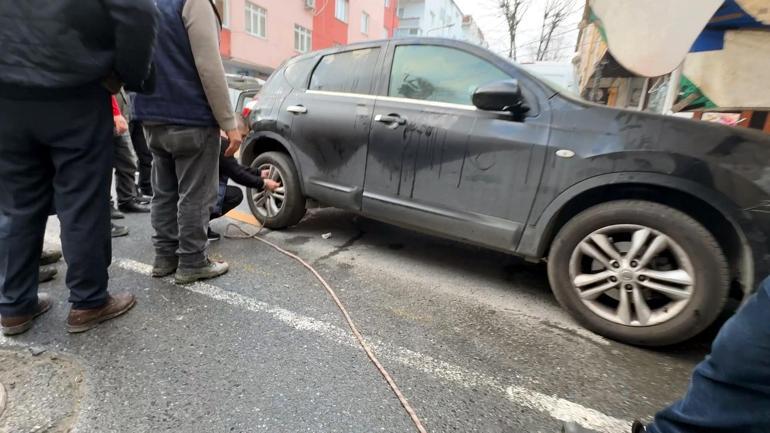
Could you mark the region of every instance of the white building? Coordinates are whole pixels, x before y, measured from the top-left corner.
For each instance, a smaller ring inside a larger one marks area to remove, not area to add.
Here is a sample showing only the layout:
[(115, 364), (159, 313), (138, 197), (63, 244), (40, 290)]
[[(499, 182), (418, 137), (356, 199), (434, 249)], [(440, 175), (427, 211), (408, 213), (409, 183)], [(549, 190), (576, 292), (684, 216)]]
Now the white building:
[(485, 44), (483, 35), (471, 16), (465, 16), (453, 0), (400, 0), (398, 6), (399, 26), (395, 33), (396, 37), (422, 36), (429, 37), (440, 37), (464, 40), (481, 45)]

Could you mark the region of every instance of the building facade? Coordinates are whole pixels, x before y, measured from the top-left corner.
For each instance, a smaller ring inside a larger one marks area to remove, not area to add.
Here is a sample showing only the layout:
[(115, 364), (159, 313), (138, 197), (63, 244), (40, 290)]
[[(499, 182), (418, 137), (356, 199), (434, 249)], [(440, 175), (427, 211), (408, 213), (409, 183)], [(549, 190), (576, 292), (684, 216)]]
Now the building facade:
[(286, 59), (305, 52), (361, 41), (392, 37), (398, 24), (396, 0), (213, 0), (223, 24), (220, 48), (227, 73), (265, 78)]
[[(580, 93), (586, 99), (608, 106), (675, 115), (761, 130), (770, 133), (770, 91), (767, 84), (770, 68), (770, 12), (765, 3), (749, 0), (725, 0), (708, 21), (676, 69), (661, 76), (642, 76), (624, 67), (609, 50), (608, 40), (618, 35), (606, 31), (601, 20), (592, 9), (593, 2), (587, 1), (578, 43), (578, 54), (575, 59)], [(615, 46), (615, 54), (624, 55), (620, 47)], [(660, 20), (649, 27), (661, 26)]]
[(486, 46), (484, 35), (472, 17), (464, 14), (453, 0), (399, 0), (397, 13), (399, 21), (398, 27), (395, 33), (396, 37), (422, 36), (427, 37), (440, 37), (463, 40), (480, 45)]

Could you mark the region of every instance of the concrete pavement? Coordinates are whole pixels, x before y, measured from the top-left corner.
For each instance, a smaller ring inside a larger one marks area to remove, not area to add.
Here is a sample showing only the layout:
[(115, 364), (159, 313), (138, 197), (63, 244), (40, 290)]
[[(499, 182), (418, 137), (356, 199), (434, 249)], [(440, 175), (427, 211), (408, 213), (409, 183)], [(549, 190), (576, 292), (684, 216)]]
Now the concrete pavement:
[[(557, 432), (563, 420), (575, 420), (600, 432), (625, 432), (625, 424), (635, 417), (648, 417), (684, 392), (690, 369), (706, 353), (709, 335), (672, 349), (652, 351), (610, 342), (579, 327), (561, 311), (549, 291), (544, 268), (494, 252), (418, 234), (333, 209), (313, 210), (300, 225), (285, 232), (267, 232), (262, 235), (312, 262), (338, 292), (364, 334), (431, 432)], [(57, 305), (25, 336), (0, 341), (0, 347), (18, 351), (34, 346), (75, 360), (84, 373), (85, 387), (74, 432), (209, 432), (232, 431), (308, 432), (416, 431), (390, 389), (354, 341), (338, 311), (312, 276), (295, 262), (256, 240), (225, 240), (212, 244), (211, 255), (229, 260), (232, 272), (221, 278), (183, 288), (148, 276), (151, 255), (149, 218), (145, 215), (128, 215), (129, 237), (115, 240), (111, 288), (131, 290), (139, 296), (139, 304), (130, 314), (83, 335), (66, 335), (63, 324), (68, 308), (62, 276), (43, 287), (55, 295)], [(221, 219), (213, 224), (220, 231), (235, 220)]]

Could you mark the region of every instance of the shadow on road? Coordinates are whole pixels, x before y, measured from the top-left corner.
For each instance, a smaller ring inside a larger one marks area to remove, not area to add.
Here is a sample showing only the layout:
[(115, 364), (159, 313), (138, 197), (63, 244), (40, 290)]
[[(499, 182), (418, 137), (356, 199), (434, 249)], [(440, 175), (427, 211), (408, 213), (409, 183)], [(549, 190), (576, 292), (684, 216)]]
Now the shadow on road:
[[(334, 209), (316, 209), (309, 212), (300, 224), (283, 232), (286, 244), (293, 246), (303, 245), (321, 237), (324, 233), (333, 233), (334, 251), (316, 261), (320, 262), (350, 248), (376, 249), (378, 254), (391, 256), (412, 266), (424, 267), (428, 273), (436, 269), (450, 269), (463, 277), (487, 283), (513, 293), (529, 295), (546, 304), (558, 306), (549, 286), (546, 265), (542, 263), (532, 264), (510, 254), (432, 236), (363, 217), (350, 212)], [(687, 342), (669, 347), (644, 349), (657, 353), (696, 363), (704, 357), (719, 329), (728, 318), (724, 316), (703, 333)]]

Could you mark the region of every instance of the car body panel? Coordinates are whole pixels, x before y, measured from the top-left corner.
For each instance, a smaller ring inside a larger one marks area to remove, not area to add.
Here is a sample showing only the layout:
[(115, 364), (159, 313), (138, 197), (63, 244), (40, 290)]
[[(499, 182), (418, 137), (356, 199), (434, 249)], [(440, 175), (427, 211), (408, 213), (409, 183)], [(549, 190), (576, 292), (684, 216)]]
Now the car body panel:
[[(538, 87), (526, 83), (534, 114), (518, 120), (509, 112), (485, 112), (468, 105), (410, 99), (388, 95), (391, 64), (395, 50), (401, 46), (414, 45), (414, 41), (408, 39), (391, 42), (380, 79), (374, 116), (400, 116), (405, 125), (384, 124), (376, 121), (372, 123), (362, 210), (365, 214), (378, 215), (391, 222), (408, 221), (409, 225), (423, 230), (508, 251), (513, 251), (529, 214), (529, 209), (537, 190), (548, 139), (549, 110), (540, 108), (548, 101)], [(483, 51), (471, 53), (500, 68), (514, 80), (522, 76), (508, 64), (498, 65), (495, 58)], [(432, 41), (431, 45), (452, 49), (460, 49), (454, 42)], [(500, 194), (499, 185), (511, 185), (506, 194)]]

